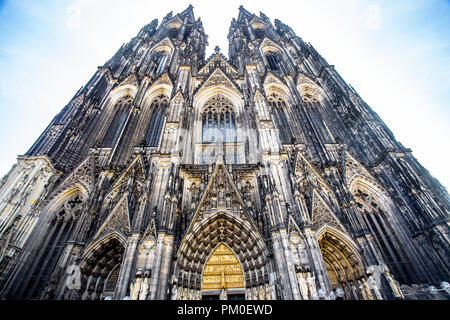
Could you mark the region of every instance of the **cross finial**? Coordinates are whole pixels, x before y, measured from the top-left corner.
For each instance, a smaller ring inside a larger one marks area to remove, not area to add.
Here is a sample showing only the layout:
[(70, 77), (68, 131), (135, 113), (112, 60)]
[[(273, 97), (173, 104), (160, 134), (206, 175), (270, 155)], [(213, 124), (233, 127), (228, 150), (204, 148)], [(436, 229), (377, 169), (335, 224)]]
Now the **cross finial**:
[(220, 47), (218, 46), (217, 45), (214, 49), (214, 50), (216, 53), (217, 55), (220, 51)]

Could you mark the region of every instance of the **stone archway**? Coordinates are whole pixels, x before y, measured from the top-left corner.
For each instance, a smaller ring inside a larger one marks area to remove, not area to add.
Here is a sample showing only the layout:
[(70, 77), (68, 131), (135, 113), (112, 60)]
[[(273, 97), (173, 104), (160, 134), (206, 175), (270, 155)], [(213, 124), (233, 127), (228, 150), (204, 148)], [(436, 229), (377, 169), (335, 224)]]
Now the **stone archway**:
[(354, 300), (365, 299), (373, 299), (372, 295), (367, 282), (362, 261), (356, 247), (351, 240), (339, 231), (331, 227), (326, 225), (317, 232), (317, 238), (322, 255), (333, 292), (340, 289), (342, 291), (344, 299)]
[(124, 240), (114, 232), (104, 237), (92, 246), (90, 246), (83, 256), (80, 266), (82, 277), (80, 294), (80, 298), (84, 300), (102, 300), (108, 297), (114, 298), (116, 286), (125, 249)]
[[(242, 299), (244, 294), (246, 299), (262, 300), (274, 298), (269, 284), (270, 262), (268, 251), (261, 237), (249, 228), (245, 222), (236, 219), (225, 211), (215, 215), (202, 224), (195, 227), (190, 234), (186, 236), (178, 251), (178, 256), (174, 276), (175, 281), (172, 292), (172, 299), (187, 300), (202, 299), (205, 292), (205, 299), (208, 294), (218, 296), (222, 292), (215, 287), (210, 291), (203, 292), (203, 273), (211, 257), (218, 257), (220, 252), (229, 257), (230, 263), (235, 266), (239, 264), (242, 271), (244, 286), (239, 288), (225, 288), (230, 296), (237, 295)], [(216, 269), (226, 269), (223, 265)], [(216, 277), (221, 280), (222, 273)], [(225, 250), (221, 245), (225, 246)]]

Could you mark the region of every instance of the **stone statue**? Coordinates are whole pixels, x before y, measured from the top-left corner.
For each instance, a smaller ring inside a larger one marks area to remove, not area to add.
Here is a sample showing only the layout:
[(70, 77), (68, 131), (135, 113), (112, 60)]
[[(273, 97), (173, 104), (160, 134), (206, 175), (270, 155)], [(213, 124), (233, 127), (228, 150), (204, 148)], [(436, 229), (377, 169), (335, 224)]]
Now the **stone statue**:
[(309, 300), (308, 291), (308, 285), (304, 278), (303, 274), (299, 272), (297, 275), (300, 291), (301, 295), (303, 300)]
[(177, 300), (178, 298), (177, 293), (178, 295), (178, 288), (176, 284), (174, 284), (172, 288), (172, 291), (171, 300)]
[(376, 297), (378, 300), (382, 300), (383, 299), (382, 297), (374, 275), (370, 275), (372, 276), (369, 276), (368, 281), (369, 288), (371, 288), (375, 293)]
[(222, 289), (220, 295), (219, 299), (222, 300), (227, 300), (227, 294), (225, 289)]
[(333, 291), (331, 291), (328, 297), (329, 300), (336, 300), (337, 296), (336, 295)]
[(263, 284), (262, 286), (259, 286), (259, 300), (265, 300), (265, 292)]
[(247, 288), (246, 291), (246, 300), (253, 300), (252, 298), (251, 289)]
[(352, 285), (351, 290), (353, 296), (355, 300), (358, 300), (358, 296), (357, 289), (355, 285)]
[(366, 293), (368, 299), (370, 300), (374, 300), (374, 298), (371, 292), (368, 284), (365, 278), (364, 278), (361, 280)]
[(137, 278), (134, 285), (130, 285), (130, 299), (133, 300), (138, 300), (139, 296), (139, 295), (141, 284), (142, 279), (141, 278)]
[(189, 290), (188, 288), (184, 288), (183, 291), (183, 300), (189, 300)]
[(364, 284), (361, 280), (356, 281), (358, 282), (359, 286), (358, 286), (360, 294), (362, 295), (364, 300), (368, 300), (368, 298), (367, 293), (365, 289)]
[(398, 281), (395, 280), (391, 274), (388, 267), (386, 265), (382, 265), (381, 267), (381, 271), (382, 271), (392, 291), (392, 292), (397, 299), (404, 299), (404, 296), (401, 289), (399, 284)]
[(308, 287), (310, 296), (312, 296), (316, 294), (317, 293), (316, 289), (315, 276), (309, 275), (307, 278)]
[(258, 294), (257, 289), (258, 288), (254, 287), (252, 289), (253, 293), (252, 291), (252, 299), (254, 300), (258, 300)]
[(143, 282), (141, 288), (139, 296), (139, 300), (146, 300), (148, 292), (149, 286), (149, 280), (151, 280), (147, 277), (145, 277)]
[(272, 300), (271, 295), (271, 293), (270, 288), (268, 284), (265, 284), (266, 300)]

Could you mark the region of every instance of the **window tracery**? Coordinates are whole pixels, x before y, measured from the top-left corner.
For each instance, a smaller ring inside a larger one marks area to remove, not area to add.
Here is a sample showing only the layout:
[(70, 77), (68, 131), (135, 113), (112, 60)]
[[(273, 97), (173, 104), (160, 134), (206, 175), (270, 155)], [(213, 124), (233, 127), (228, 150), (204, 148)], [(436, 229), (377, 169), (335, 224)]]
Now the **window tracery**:
[(156, 61), (157, 68), (156, 69), (156, 74), (163, 73), (169, 57), (169, 55), (167, 52), (163, 51), (158, 51), (160, 52), (157, 52), (155, 61)]
[(272, 71), (281, 71), (280, 68), (279, 64), (281, 60), (279, 54), (276, 54), (278, 53), (274, 51), (270, 51), (265, 54), (269, 68)]
[(254, 32), (255, 37), (258, 39), (263, 39), (264, 37), (264, 30), (262, 29), (255, 29)]
[(218, 95), (209, 100), (205, 105), (202, 114), (202, 142), (215, 142), (219, 141), (226, 142), (237, 142), (236, 127), (236, 116), (234, 110), (230, 101), (224, 97)]
[(168, 36), (171, 38), (176, 38), (178, 35), (179, 30), (176, 28), (172, 28), (168, 30)]
[(273, 116), (274, 116), (275, 124), (279, 130), (280, 139), (283, 144), (290, 144), (293, 136), (293, 134), (287, 118), (285, 110), (287, 106), (285, 101), (279, 96), (275, 94), (273, 94), (269, 97), (268, 101), (271, 108)]
[(386, 214), (376, 198), (364, 189), (359, 188), (355, 190), (354, 195), (357, 206), (363, 214), (363, 217), (369, 229), (374, 236), (375, 241), (385, 261), (389, 268), (398, 278), (403, 280), (404, 283), (410, 283), (407, 270), (404, 262), (398, 248), (398, 241), (395, 234), (386, 218)]
[(151, 105), (152, 112), (150, 118), (150, 119), (145, 135), (144, 139), (147, 145), (151, 147), (156, 147), (158, 144), (164, 122), (165, 115), (168, 105), (168, 99), (165, 95), (161, 95), (154, 100)]
[(129, 95), (127, 95), (118, 101), (115, 107), (116, 111), (107, 131), (104, 136), (102, 142), (102, 147), (113, 147), (116, 143), (125, 124), (128, 115), (132, 105), (133, 97)]
[(42, 292), (45, 285), (46, 285), (71, 234), (76, 221), (80, 215), (83, 198), (79, 193), (69, 198), (56, 210), (56, 213), (51, 221), (42, 245), (42, 253), (35, 263), (30, 280), (27, 287), (28, 297), (35, 298)]

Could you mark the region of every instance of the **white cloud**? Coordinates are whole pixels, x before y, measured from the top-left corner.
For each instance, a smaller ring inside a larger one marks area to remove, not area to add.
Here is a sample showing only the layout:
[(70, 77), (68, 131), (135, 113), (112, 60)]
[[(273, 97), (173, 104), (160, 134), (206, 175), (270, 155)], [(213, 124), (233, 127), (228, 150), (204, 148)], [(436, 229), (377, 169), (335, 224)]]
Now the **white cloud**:
[(66, 25), (68, 29), (73, 31), (78, 30), (80, 30), (81, 26), (81, 20), (80, 18), (81, 14), (81, 10), (79, 6), (75, 5), (69, 5), (66, 10), (66, 14), (68, 15), (66, 21)]
[(382, 20), (381, 15), (381, 8), (377, 5), (369, 5), (366, 9), (367, 18), (366, 23), (366, 27), (371, 30), (377, 30), (381, 28), (381, 24)]

